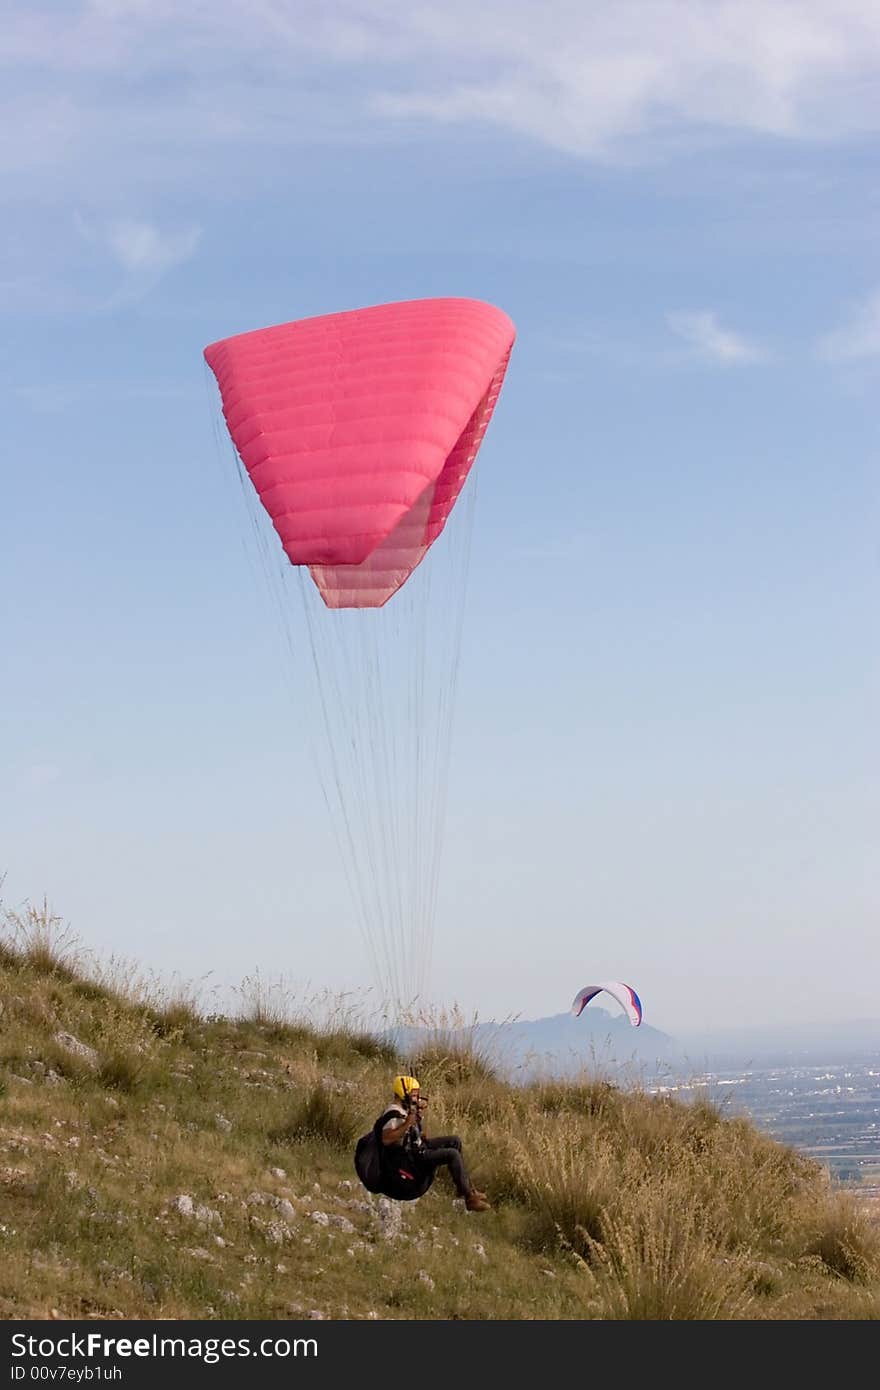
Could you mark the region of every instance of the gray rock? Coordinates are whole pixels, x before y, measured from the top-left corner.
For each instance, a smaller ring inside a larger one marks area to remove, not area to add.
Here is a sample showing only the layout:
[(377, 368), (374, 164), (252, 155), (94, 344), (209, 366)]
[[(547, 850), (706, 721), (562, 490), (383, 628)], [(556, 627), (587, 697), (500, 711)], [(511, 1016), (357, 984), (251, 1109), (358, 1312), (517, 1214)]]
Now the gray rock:
[(219, 1212), (202, 1204), (196, 1204), (190, 1194), (180, 1194), (172, 1203), (172, 1209), (176, 1210), (181, 1216), (194, 1219), (202, 1224), (209, 1225), (220, 1223), (221, 1219)]
[(291, 1238), (289, 1228), (284, 1222), (276, 1219), (268, 1223), (265, 1229), (265, 1234), (267, 1239), (274, 1244), (281, 1245)]
[(400, 1204), (392, 1201), (382, 1196), (377, 1205), (376, 1214), (381, 1237), (386, 1240), (399, 1239), (402, 1233), (402, 1215)]
[(292, 1203), (287, 1198), (283, 1198), (271, 1193), (256, 1191), (249, 1194), (245, 1203), (245, 1207), (268, 1206), (277, 1211), (286, 1221), (292, 1221), (296, 1219), (297, 1213)]
[(97, 1068), (99, 1061), (99, 1056), (96, 1050), (83, 1043), (70, 1033), (59, 1031), (54, 1036), (54, 1042), (71, 1053), (79, 1057), (90, 1067)]

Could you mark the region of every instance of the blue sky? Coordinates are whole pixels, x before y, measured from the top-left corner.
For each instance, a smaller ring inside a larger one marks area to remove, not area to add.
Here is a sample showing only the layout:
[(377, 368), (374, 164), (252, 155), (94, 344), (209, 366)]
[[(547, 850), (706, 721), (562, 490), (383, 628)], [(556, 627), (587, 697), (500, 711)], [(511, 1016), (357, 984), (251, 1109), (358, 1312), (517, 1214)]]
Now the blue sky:
[(268, 323), (388, 300), (448, 294), (487, 298), (511, 314), (519, 336), (499, 408), (483, 447), (435, 957), (435, 996), (486, 1016), (560, 1012), (587, 977), (629, 979), (661, 1029), (877, 1015), (878, 966), (878, 502), (880, 12), (873, 3), (762, 0), (487, 3), (191, 3), (96, 2), (11, 7), (2, 27), (0, 390), (2, 394), (0, 853), (7, 902), (47, 897), (92, 947), (220, 983), (254, 972), (341, 990), (361, 988), (367, 973), (306, 745), (281, 673), (280, 636), (249, 569), (242, 507), (217, 456), (201, 349), (213, 339)]

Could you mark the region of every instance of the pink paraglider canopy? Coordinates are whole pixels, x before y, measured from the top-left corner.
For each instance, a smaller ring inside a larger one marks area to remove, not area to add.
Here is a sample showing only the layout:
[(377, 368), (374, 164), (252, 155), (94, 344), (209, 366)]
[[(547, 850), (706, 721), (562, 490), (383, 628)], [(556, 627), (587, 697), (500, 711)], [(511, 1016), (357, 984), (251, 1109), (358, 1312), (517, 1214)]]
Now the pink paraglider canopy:
[(223, 339), (207, 347), (204, 355), (219, 384), (225, 419), (236, 449), (293, 565), (307, 566), (327, 606), (333, 608), (381, 607), (409, 578), (443, 528), (476, 456), (501, 388), (516, 330), (504, 312), (484, 302), (466, 299), (431, 299), (384, 305), (292, 322)]

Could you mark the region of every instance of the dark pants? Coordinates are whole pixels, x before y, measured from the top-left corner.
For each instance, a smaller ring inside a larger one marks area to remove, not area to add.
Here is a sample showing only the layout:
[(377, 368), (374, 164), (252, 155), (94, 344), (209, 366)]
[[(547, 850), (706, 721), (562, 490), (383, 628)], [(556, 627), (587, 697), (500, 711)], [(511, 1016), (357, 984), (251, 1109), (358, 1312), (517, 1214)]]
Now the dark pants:
[(418, 1158), (419, 1167), (423, 1170), (434, 1174), (439, 1167), (447, 1166), (458, 1195), (465, 1198), (472, 1192), (472, 1186), (464, 1166), (461, 1148), (461, 1141), (456, 1135), (424, 1139)]

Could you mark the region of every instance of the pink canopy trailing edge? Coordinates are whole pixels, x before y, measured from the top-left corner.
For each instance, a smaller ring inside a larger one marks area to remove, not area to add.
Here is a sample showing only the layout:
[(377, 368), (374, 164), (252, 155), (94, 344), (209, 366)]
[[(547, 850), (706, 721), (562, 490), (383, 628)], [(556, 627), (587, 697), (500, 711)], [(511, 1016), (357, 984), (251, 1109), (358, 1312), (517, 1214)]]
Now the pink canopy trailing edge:
[(409, 578), (443, 528), (472, 466), (499, 394), (515, 336), (513, 323), (502, 311), (481, 301), (443, 298), (389, 304), (292, 322), (230, 337), (206, 347), (204, 355), (219, 384), (226, 423), (240, 457), (293, 565), (306, 565), (329, 608), (381, 607)]

